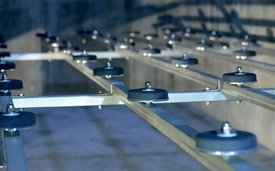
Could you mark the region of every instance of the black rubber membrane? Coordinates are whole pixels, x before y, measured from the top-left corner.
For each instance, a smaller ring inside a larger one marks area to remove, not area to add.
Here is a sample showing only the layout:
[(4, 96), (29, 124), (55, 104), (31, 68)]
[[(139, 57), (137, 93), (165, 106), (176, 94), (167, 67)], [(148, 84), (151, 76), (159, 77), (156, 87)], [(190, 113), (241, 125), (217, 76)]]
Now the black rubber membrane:
[(141, 54), (147, 53), (156, 54), (161, 52), (161, 50), (156, 48), (142, 48), (144, 49), (140, 49), (139, 52)]
[(229, 73), (223, 74), (222, 79), (225, 82), (253, 82), (257, 81), (256, 74), (252, 73), (247, 73), (241, 72), (243, 73), (234, 72), (236, 73)]
[(36, 36), (39, 37), (45, 38), (48, 37), (48, 33), (44, 32), (46, 33), (37, 33)]
[(97, 60), (97, 59), (96, 55), (80, 54), (82, 55), (75, 55), (71, 56), (73, 57), (73, 60), (85, 60), (90, 61)]
[(157, 34), (149, 33), (150, 34), (146, 34), (144, 35), (145, 39), (147, 37), (157, 38), (159, 36)]
[(154, 89), (154, 91), (144, 91), (141, 89), (133, 89), (128, 91), (128, 100), (135, 101), (155, 101), (168, 100), (168, 92), (166, 90), (162, 89)]
[(7, 48), (7, 45), (3, 43), (0, 43), (0, 48)]
[(11, 79), (7, 80), (0, 80), (0, 90), (14, 90), (23, 89), (23, 82), (20, 80), (16, 80)]
[(6, 57), (10, 56), (10, 52), (0, 51), (0, 57)]
[(199, 43), (195, 44), (195, 47), (202, 47), (209, 48), (213, 47), (213, 44), (209, 43)]
[(78, 50), (79, 49), (78, 46), (59, 46), (59, 49), (62, 50)]
[(182, 64), (186, 64), (189, 65), (187, 64), (191, 65), (189, 64), (193, 65), (198, 64), (198, 59), (194, 58), (186, 58), (188, 59), (182, 58), (175, 58), (173, 59), (172, 60), (172, 65), (176, 65), (176, 64), (180, 65)]
[(123, 75), (124, 73), (124, 72), (123, 68), (119, 67), (99, 67), (101, 68), (96, 68), (92, 71), (94, 71), (94, 75), (97, 76), (114, 76)]
[(13, 116), (4, 116), (2, 112), (0, 114), (0, 129), (11, 129), (15, 128), (20, 129), (31, 127), (36, 125), (36, 117), (34, 113), (23, 111), (21, 111), (20, 110), (19, 115)]
[(11, 69), (15, 69), (15, 63), (7, 62), (0, 62), (0, 69), (4, 69), (7, 70)]
[(250, 51), (242, 49), (243, 50), (238, 51), (234, 51), (233, 54), (233, 56), (256, 56), (256, 52), (254, 51)]
[(196, 146), (204, 150), (215, 151), (239, 151), (253, 149), (258, 148), (256, 136), (253, 134), (247, 132), (237, 131), (236, 130), (237, 135), (234, 137), (218, 137), (216, 131), (208, 131), (210, 132), (201, 133), (197, 135), (196, 140)]

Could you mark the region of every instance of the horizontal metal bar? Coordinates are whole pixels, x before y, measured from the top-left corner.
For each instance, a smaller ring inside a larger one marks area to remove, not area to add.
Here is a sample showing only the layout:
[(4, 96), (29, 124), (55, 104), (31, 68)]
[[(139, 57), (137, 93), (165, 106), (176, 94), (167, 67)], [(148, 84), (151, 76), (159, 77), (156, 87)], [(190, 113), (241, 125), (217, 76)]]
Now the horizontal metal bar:
[(62, 60), (66, 54), (62, 53), (11, 53), (11, 56), (6, 58), (5, 57), (5, 61), (17, 61), (21, 60), (19, 61), (32, 60)]
[[(124, 105), (124, 103), (112, 95), (66, 95), (64, 96), (49, 96), (27, 97), (13, 96), (13, 101), (15, 108), (33, 108), (54, 107), (66, 107), (89, 106), (94, 106), (117, 105)], [(158, 103), (177, 103), (200, 102), (205, 102), (212, 101), (210, 102), (219, 101), (236, 101), (240, 99), (233, 96), (227, 95), (220, 92), (216, 92), (208, 91), (210, 92), (202, 91), (194, 91), (192, 92), (169, 92), (169, 100), (165, 101), (155, 102)]]
[(236, 156), (229, 159), (225, 159), (220, 157), (211, 155), (204, 153), (198, 152), (195, 148), (195, 139), (198, 132), (172, 115), (160, 108), (154, 104), (145, 104), (136, 102), (128, 101), (127, 98), (127, 93), (129, 89), (123, 83), (113, 80), (109, 80), (103, 79), (99, 77), (94, 77), (92, 72), (88, 72), (89, 68), (84, 65), (74, 63), (67, 59), (66, 61), (87, 76), (96, 82), (103, 86), (103, 88), (111, 87), (111, 93), (119, 99), (134, 111), (155, 127), (173, 141), (207, 167), (212, 170), (259, 170), (253, 166), (245, 161)]
[[(235, 58), (231, 55), (224, 54), (212, 51), (210, 50), (212, 49), (207, 49), (203, 51), (197, 51), (194, 47), (178, 44), (177, 43), (173, 45), (173, 49), (180, 52), (184, 53), (188, 53), (191, 57), (191, 55), (195, 57), (209, 59), (217, 60), (221, 60), (224, 63), (228, 62), (243, 66), (248, 67), (252, 69), (256, 69), (263, 72), (273, 74), (275, 74), (275, 65), (258, 61), (250, 60), (249, 59), (245, 60), (239, 60)], [(140, 36), (135, 36), (134, 39), (137, 40), (144, 42), (147, 42), (160, 47), (164, 47), (165, 46), (167, 42), (162, 40), (155, 39), (151, 40), (148, 40)]]
[(8, 171), (26, 171), (28, 170), (25, 156), (24, 152), (23, 147), (22, 139), (21, 139), (19, 131), (10, 132), (6, 131), (2, 131), (3, 144), (4, 150), (4, 158), (5, 156), (4, 163), (4, 168)]
[(111, 95), (68, 95), (64, 96), (50, 96), (30, 97), (23, 97), (13, 96), (13, 101), (15, 108), (33, 108), (52, 107), (66, 107), (87, 106), (91, 106), (112, 105), (123, 105), (124, 103), (119, 100), (115, 97)]
[[(68, 55), (61, 52), (56, 53), (52, 53), (50, 52), (48, 53), (12, 53), (10, 57), (9, 58), (5, 58), (5, 61), (17, 61), (34, 60), (62, 60)], [(117, 58), (121, 58), (121, 57), (117, 52), (111, 51), (90, 51), (86, 53), (96, 55), (98, 59), (102, 59)], [(78, 55), (79, 55), (83, 52), (74, 52), (71, 54)]]

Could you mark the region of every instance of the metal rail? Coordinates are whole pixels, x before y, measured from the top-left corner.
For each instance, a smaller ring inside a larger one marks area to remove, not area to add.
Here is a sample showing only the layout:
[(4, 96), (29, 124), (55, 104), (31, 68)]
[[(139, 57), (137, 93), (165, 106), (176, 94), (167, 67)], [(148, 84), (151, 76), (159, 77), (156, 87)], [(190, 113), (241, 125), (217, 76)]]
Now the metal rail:
[(155, 58), (145, 57), (141, 55), (136, 51), (129, 49), (125, 50), (118, 50), (119, 53), (123, 56), (127, 56), (155, 67), (166, 71), (170, 73), (178, 75), (182, 77), (196, 82), (207, 86), (218, 86), (221, 92), (237, 97), (241, 99), (263, 107), (273, 111), (275, 111), (275, 95), (270, 94), (262, 91), (245, 86), (241, 86), (241, 87), (233, 85), (228, 84), (221, 81), (221, 78), (193, 69), (190, 69), (178, 68), (172, 65), (171, 64), (170, 62), (162, 60), (158, 58)]
[[(249, 60), (239, 60), (235, 58), (230, 55), (220, 53), (212, 51), (209, 49), (207, 49), (203, 51), (197, 51), (194, 47), (178, 44), (177, 43), (173, 45), (173, 49), (177, 51), (179, 51), (183, 53), (187, 53), (193, 56), (200, 58), (210, 59), (219, 60), (223, 62), (224, 63), (228, 62), (235, 63), (238, 65), (245, 66), (251, 69), (256, 69), (263, 72), (271, 74), (275, 74), (275, 65), (267, 63), (257, 61)], [(167, 47), (167, 42), (163, 40), (154, 39), (152, 40), (148, 40), (140, 36), (136, 36), (132, 38), (134, 39), (143, 42), (150, 43), (157, 46), (161, 48)]]
[(25, 155), (24, 153), (22, 139), (21, 139), (19, 131), (10, 132), (6, 131), (2, 131), (2, 135), (4, 151), (4, 168), (8, 171), (28, 171)]
[(129, 89), (123, 83), (113, 80), (108, 80), (98, 77), (93, 77), (93, 72), (87, 65), (78, 64), (74, 62), (69, 58), (65, 60), (74, 67), (93, 80), (107, 90), (111, 90), (111, 94), (115, 96), (131, 109), (138, 114), (164, 134), (186, 151), (207, 167), (212, 170), (258, 170), (258, 169), (236, 156), (228, 159), (199, 152), (195, 149), (195, 139), (198, 132), (186, 124), (167, 112), (160, 108), (154, 104), (145, 104), (136, 102), (128, 101), (127, 98), (127, 93)]
[[(43, 96), (27, 97), (13, 96), (13, 101), (15, 108), (33, 108), (54, 107), (66, 107), (89, 106), (94, 106), (117, 105), (124, 105), (124, 103), (115, 96), (108, 94), (100, 94), (96, 95), (76, 95), (54, 96)], [(179, 103), (200, 102), (212, 102), (219, 101), (217, 102), (226, 101), (237, 101), (241, 99), (223, 93), (218, 91), (195, 91), (191, 92), (169, 92), (169, 100), (165, 101), (156, 102), (157, 104), (168, 103)]]

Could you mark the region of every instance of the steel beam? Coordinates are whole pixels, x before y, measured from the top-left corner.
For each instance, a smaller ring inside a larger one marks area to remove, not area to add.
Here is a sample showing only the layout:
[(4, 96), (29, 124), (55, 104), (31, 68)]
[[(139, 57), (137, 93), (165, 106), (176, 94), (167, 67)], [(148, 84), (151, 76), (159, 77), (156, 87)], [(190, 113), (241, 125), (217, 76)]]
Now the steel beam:
[(23, 147), (22, 139), (21, 139), (19, 131), (10, 132), (6, 131), (2, 131), (2, 135), (4, 152), (4, 168), (8, 171), (26, 171), (28, 170), (25, 156), (24, 152)]
[[(94, 106), (117, 105), (124, 105), (124, 103), (112, 95), (108, 95), (106, 94), (102, 95), (76, 95), (54, 96), (43, 96), (27, 97), (13, 96), (13, 101), (15, 108), (35, 108), (56, 107), (66, 107), (89, 106)], [(218, 91), (208, 91), (210, 92), (202, 91), (195, 91), (191, 92), (170, 92), (168, 96), (170, 100), (166, 101), (155, 102), (158, 103), (179, 103), (200, 102), (204, 102), (227, 101), (236, 101), (241, 99), (223, 93)]]
[(145, 104), (136, 102), (128, 101), (127, 98), (127, 93), (129, 89), (123, 83), (113, 80), (108, 80), (98, 77), (93, 77), (93, 71), (88, 71), (89, 67), (85, 65), (74, 63), (70, 59), (66, 59), (67, 62), (100, 85), (102, 85), (105, 90), (111, 90), (111, 93), (115, 96), (135, 112), (138, 114), (155, 127), (173, 141), (207, 167), (212, 170), (220, 170), (218, 171), (227, 170), (259, 170), (253, 166), (245, 161), (236, 156), (228, 159), (199, 152), (195, 149), (195, 139), (198, 132), (186, 124), (167, 112), (160, 108), (154, 104)]

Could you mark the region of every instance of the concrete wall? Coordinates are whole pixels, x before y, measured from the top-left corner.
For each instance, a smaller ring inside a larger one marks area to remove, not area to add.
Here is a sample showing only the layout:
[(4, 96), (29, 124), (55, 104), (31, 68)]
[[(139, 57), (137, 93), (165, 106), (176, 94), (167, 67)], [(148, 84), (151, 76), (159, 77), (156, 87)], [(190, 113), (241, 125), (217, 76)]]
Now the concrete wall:
[[(104, 0), (100, 1), (88, 0), (62, 0), (56, 1), (28, 0), (24, 1), (17, 0), (13, 1), (0, 1), (0, 7), (1, 22), (0, 31), (6, 40), (11, 52), (39, 52), (39, 40), (34, 36), (38, 30), (43, 29), (75, 44), (80, 44), (80, 39), (75, 32), (82, 28), (96, 28), (105, 34), (109, 32), (122, 39), (130, 29), (138, 29), (143, 34), (150, 32), (160, 32), (163, 27), (176, 25), (182, 28), (189, 27), (193, 28), (202, 34), (215, 30), (229, 36), (236, 37), (242, 36), (247, 33), (261, 41), (263, 45), (275, 48), (274, 44), (266, 43), (274, 40), (273, 34), (275, 25), (274, 14), (275, 2), (270, 0), (260, 1), (254, 0), (202, 1), (158, 0), (154, 1), (136, 0)], [(45, 62), (17, 62), (17, 70), (8, 73), (10, 78), (18, 78), (25, 82), (25, 95), (93, 93), (101, 89), (77, 71), (62, 61), (52, 61), (51, 63)], [(275, 137), (273, 133), (275, 129), (275, 114), (270, 111), (246, 102), (239, 104), (233, 102), (211, 103), (210, 107), (200, 103), (192, 104), (220, 120), (229, 120), (235, 128), (255, 133), (258, 137), (259, 143), (274, 151)], [(146, 65), (136, 61), (114, 60), (114, 64), (126, 67), (126, 72), (132, 74), (126, 74), (123, 80), (125, 84), (133, 88), (144, 86), (145, 80), (150, 80), (155, 87), (166, 88), (171, 91), (190, 90), (201, 90), (205, 87)], [(223, 73), (235, 71), (236, 66), (222, 61), (208, 61), (200, 59), (200, 65), (194, 68), (219, 76)], [(257, 88), (275, 87), (274, 75), (262, 73), (255, 70), (245, 70), (257, 73), (259, 82), (250, 86)], [(89, 50), (98, 50), (97, 45), (93, 42), (89, 42)], [(105, 61), (100, 61), (94, 65), (102, 66)], [(265, 60), (270, 62), (269, 58)]]

